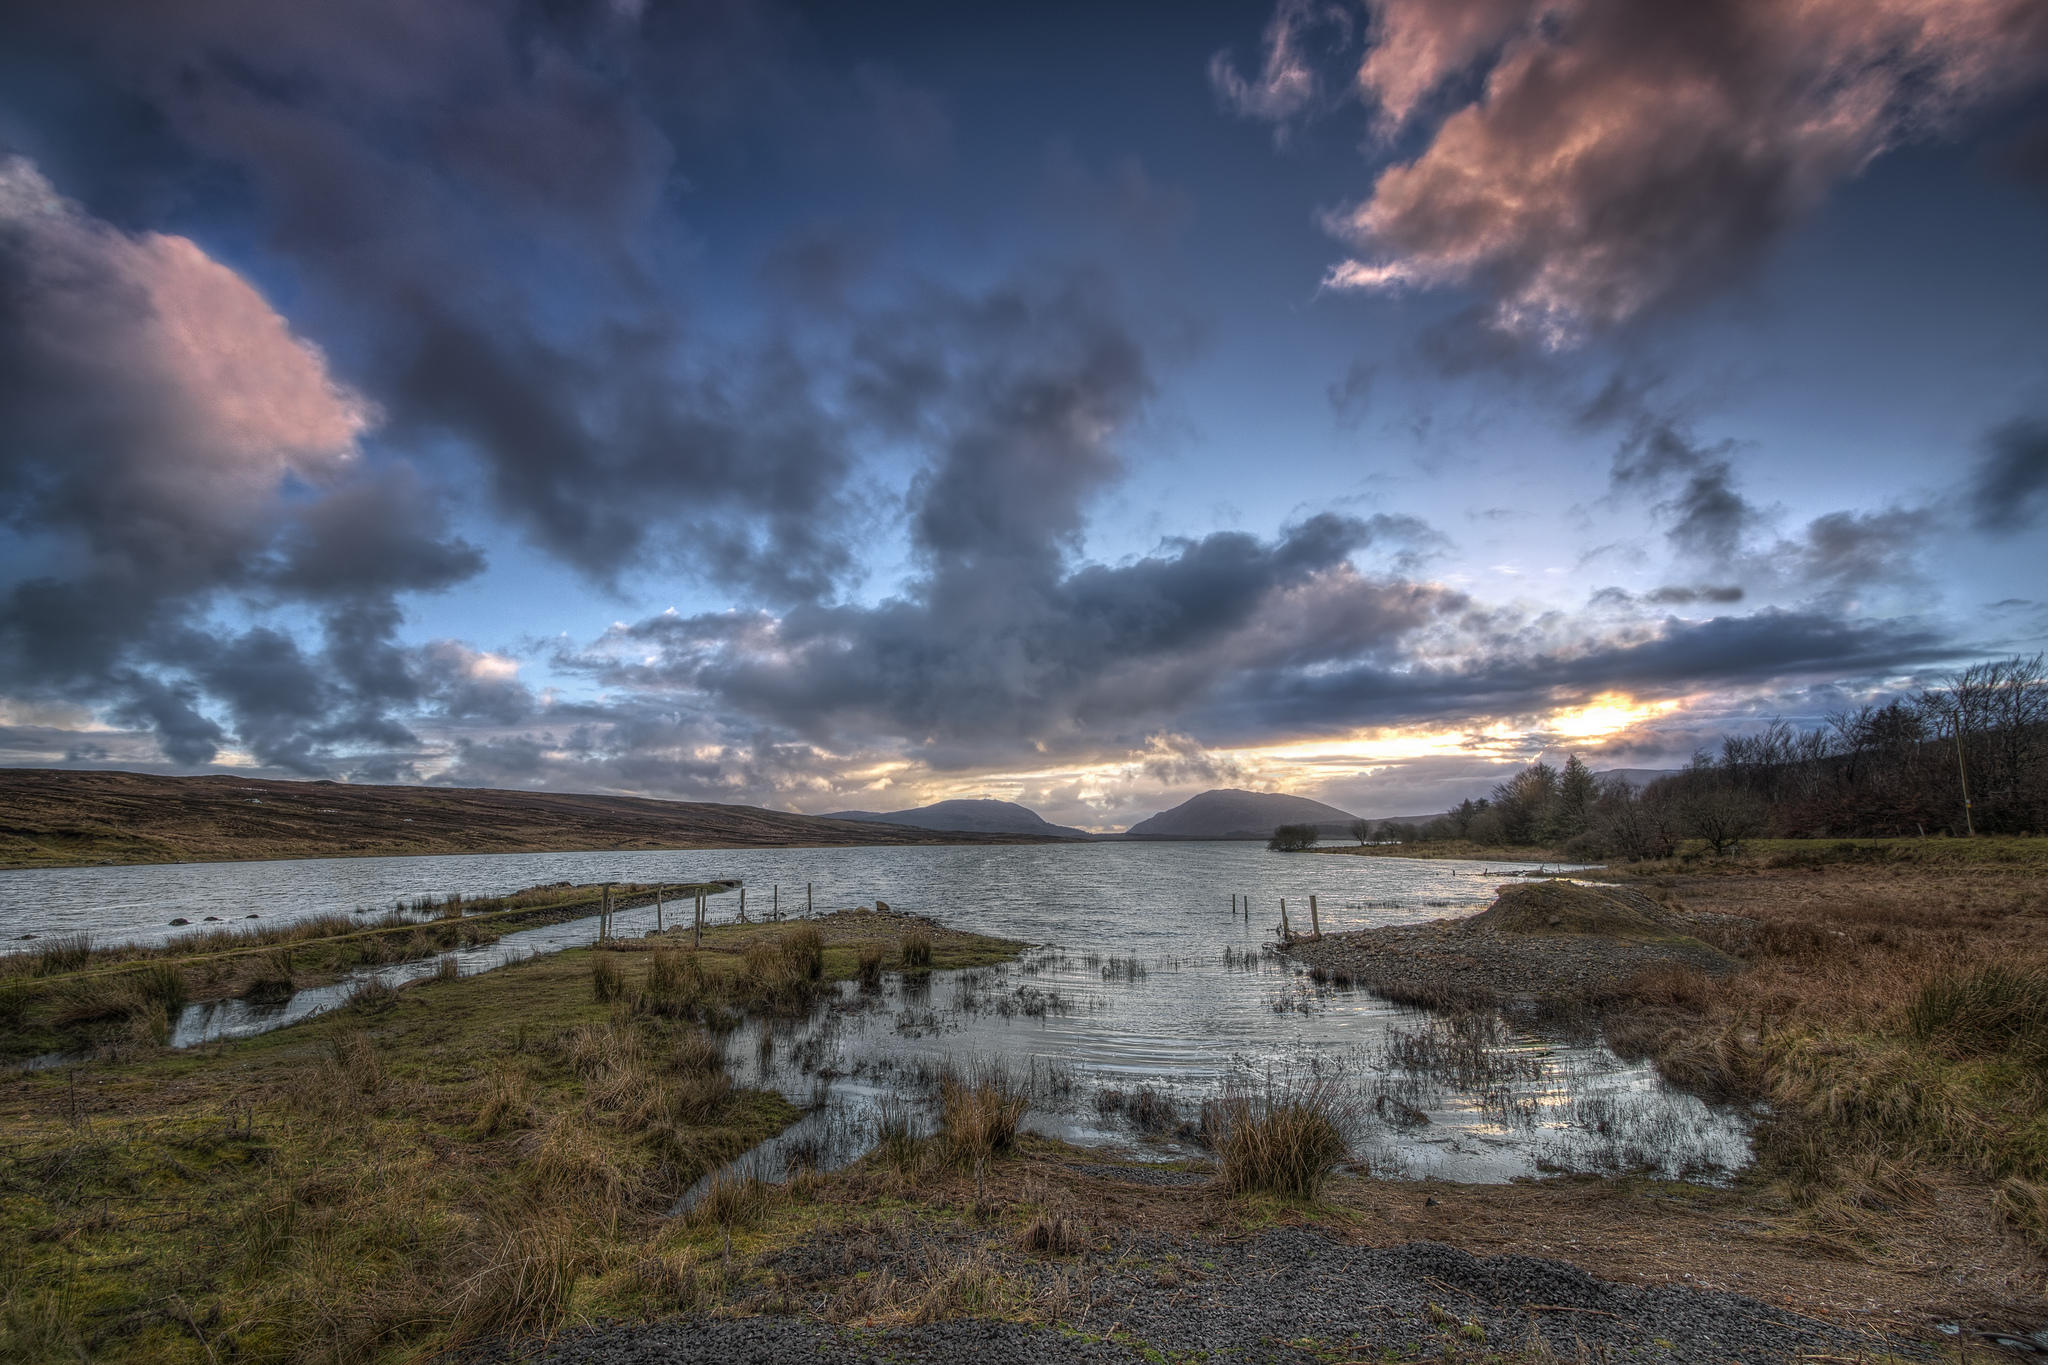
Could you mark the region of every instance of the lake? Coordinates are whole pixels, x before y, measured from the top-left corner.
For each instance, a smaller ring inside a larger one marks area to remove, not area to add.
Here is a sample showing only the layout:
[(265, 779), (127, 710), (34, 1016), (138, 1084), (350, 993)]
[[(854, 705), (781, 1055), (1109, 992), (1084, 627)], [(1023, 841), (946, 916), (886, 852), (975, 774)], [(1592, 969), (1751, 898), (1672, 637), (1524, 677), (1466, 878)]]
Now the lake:
[[(1032, 1084), (1030, 1128), (1084, 1143), (1121, 1143), (1163, 1158), (1191, 1150), (1158, 1110), (1191, 1119), (1228, 1084), (1335, 1082), (1356, 1100), (1354, 1148), (1382, 1173), (1486, 1181), (1548, 1172), (1641, 1169), (1712, 1178), (1747, 1162), (1747, 1120), (1665, 1086), (1645, 1064), (1624, 1062), (1596, 1042), (1563, 1038), (1489, 1013), (1451, 1024), (1356, 991), (1317, 987), (1289, 961), (1271, 954), (1283, 896), (1298, 931), (1316, 894), (1325, 932), (1472, 913), (1518, 865), (1273, 853), (1252, 842), (728, 850), (407, 857), (0, 872), (0, 939), (88, 932), (98, 943), (165, 940), (171, 919), (239, 921), (253, 911), (263, 923), (450, 894), (493, 895), (544, 882), (745, 880), (749, 911), (803, 912), (807, 887), (817, 912), (886, 900), (893, 908), (1041, 946), (1018, 963), (974, 973), (940, 973), (924, 988), (893, 978), (880, 996), (863, 997), (847, 982), (805, 1021), (749, 1026), (727, 1044), (737, 1079), (778, 1089), (813, 1112), (775, 1150), (807, 1146), (831, 1163), (859, 1152), (885, 1100), (919, 1094), (939, 1066), (997, 1062)], [(264, 1011), (236, 1002), (192, 1007), (178, 1025), (181, 1044), (275, 1026), (340, 1002), (346, 989), (329, 988)], [(580, 921), (524, 932), (457, 958), (465, 973), (591, 939), (592, 923)], [(619, 916), (622, 935), (653, 927), (652, 908)], [(432, 972), (431, 961), (383, 969), (394, 983)], [(713, 901), (719, 919), (737, 912), (734, 894)], [(1232, 916), (1232, 895), (1250, 898), (1250, 918)], [(1151, 1092), (1143, 1118), (1130, 1113), (1140, 1092)]]

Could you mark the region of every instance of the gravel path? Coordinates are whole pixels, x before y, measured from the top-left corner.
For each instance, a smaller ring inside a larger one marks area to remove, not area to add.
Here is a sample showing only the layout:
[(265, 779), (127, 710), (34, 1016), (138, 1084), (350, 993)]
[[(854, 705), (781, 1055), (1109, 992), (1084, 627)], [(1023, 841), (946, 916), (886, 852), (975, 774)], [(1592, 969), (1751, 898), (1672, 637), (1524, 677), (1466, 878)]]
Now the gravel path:
[[(614, 1365), (643, 1361), (929, 1361), (970, 1359), (1062, 1362), (1135, 1361), (1149, 1351), (1218, 1362), (1313, 1362), (1374, 1356), (1545, 1349), (1567, 1359), (1772, 1362), (1813, 1355), (1853, 1356), (1887, 1344), (1725, 1292), (1610, 1284), (1562, 1262), (1521, 1256), (1481, 1257), (1429, 1242), (1370, 1249), (1335, 1241), (1312, 1229), (1276, 1228), (1242, 1240), (1183, 1238), (1134, 1241), (1105, 1258), (1040, 1262), (992, 1241), (976, 1251), (1000, 1259), (1004, 1274), (1082, 1285), (1057, 1326), (1029, 1326), (972, 1318), (890, 1329), (841, 1327), (804, 1316), (698, 1319), (590, 1328), (556, 1341), (541, 1358), (562, 1365)], [(869, 1281), (883, 1274), (915, 1278), (920, 1260), (941, 1251), (936, 1242), (908, 1229), (882, 1246), (870, 1232), (857, 1262)], [(814, 1244), (785, 1280), (821, 1292), (827, 1264), (850, 1276), (850, 1262)], [(820, 1276), (804, 1286), (806, 1266)]]

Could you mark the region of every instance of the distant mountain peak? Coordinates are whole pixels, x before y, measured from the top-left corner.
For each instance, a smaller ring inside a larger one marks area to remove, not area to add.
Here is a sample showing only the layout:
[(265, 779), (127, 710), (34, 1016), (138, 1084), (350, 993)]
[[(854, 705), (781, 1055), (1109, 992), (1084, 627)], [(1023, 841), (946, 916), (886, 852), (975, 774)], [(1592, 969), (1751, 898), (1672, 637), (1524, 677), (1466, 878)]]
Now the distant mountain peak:
[(1356, 816), (1320, 801), (1284, 793), (1257, 792), (1240, 789), (1212, 789), (1130, 827), (1126, 835), (1136, 838), (1226, 839), (1267, 838), (1279, 824), (1316, 824), (1325, 836), (1343, 836)]
[(1017, 803), (987, 798), (961, 798), (942, 801), (925, 806), (890, 812), (852, 811), (835, 812), (824, 818), (906, 826), (927, 830), (990, 834), (1021, 834), (1063, 838), (1092, 838), (1085, 830), (1051, 824), (1027, 807)]

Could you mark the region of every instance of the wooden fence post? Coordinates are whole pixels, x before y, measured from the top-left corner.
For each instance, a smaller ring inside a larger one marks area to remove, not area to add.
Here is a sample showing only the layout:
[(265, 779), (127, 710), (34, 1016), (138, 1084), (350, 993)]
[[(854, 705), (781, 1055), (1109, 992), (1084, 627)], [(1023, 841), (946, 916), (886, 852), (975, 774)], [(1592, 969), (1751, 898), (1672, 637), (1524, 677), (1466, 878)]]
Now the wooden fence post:
[(693, 948), (700, 948), (705, 914), (705, 894), (700, 888), (695, 899), (693, 933)]
[(813, 914), (813, 883), (806, 882), (806, 908), (805, 917), (808, 918)]
[(771, 919), (779, 921), (779, 884), (774, 884), (772, 888)]
[(1312, 922), (1312, 934), (1314, 938), (1319, 940), (1322, 936), (1320, 931), (1318, 902), (1316, 894), (1311, 894), (1310, 903)]
[(1281, 898), (1280, 902), (1281, 922), (1281, 938), (1284, 943), (1292, 938), (1288, 918), (1285, 899)]
[(658, 883), (656, 893), (657, 933), (661, 933), (663, 926), (663, 894), (666, 887)]
[(610, 936), (612, 907), (611, 896), (611, 883), (605, 883), (602, 888), (602, 896), (599, 931), (599, 941), (607, 941)]
[(739, 914), (739, 919), (742, 924), (747, 923), (746, 908), (746, 893), (745, 888), (743, 885), (740, 889)]

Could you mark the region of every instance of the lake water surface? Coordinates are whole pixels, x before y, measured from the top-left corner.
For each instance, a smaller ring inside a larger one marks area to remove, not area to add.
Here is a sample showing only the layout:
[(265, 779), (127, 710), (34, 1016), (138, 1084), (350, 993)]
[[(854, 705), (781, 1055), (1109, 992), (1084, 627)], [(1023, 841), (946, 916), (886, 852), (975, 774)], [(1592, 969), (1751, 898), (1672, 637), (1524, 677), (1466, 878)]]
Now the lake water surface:
[[(1334, 1083), (1354, 1098), (1356, 1151), (1383, 1173), (1484, 1182), (1549, 1171), (1642, 1169), (1708, 1178), (1747, 1161), (1747, 1120), (1680, 1093), (1596, 1043), (1560, 1038), (1489, 1014), (1453, 1026), (1358, 991), (1317, 988), (1287, 960), (1270, 955), (1282, 896), (1298, 930), (1316, 893), (1325, 932), (1472, 913), (1516, 865), (1272, 853), (1252, 843), (1091, 844), (441, 856), (0, 872), (0, 939), (86, 932), (99, 942), (164, 940), (172, 917), (277, 920), (448, 894), (492, 895), (543, 882), (745, 880), (749, 912), (804, 910), (806, 883), (818, 912), (874, 902), (1041, 946), (1019, 962), (975, 973), (937, 973), (927, 985), (891, 978), (882, 994), (863, 996), (848, 982), (805, 1021), (747, 1026), (727, 1044), (736, 1078), (780, 1090), (812, 1113), (761, 1157), (799, 1151), (832, 1164), (863, 1151), (885, 1102), (924, 1103), (940, 1066), (997, 1062), (1032, 1086), (1031, 1128), (1085, 1143), (1123, 1143), (1162, 1157), (1191, 1151), (1170, 1122), (1141, 1125), (1111, 1099), (1146, 1092), (1187, 1121), (1228, 1085)], [(272, 1027), (341, 1003), (347, 987), (302, 992), (289, 1005), (262, 1010), (237, 1002), (192, 1007), (178, 1024), (180, 1045)], [(466, 973), (591, 939), (592, 923), (579, 921), (521, 932), (456, 957)], [(435, 970), (430, 960), (380, 970), (394, 984)], [(618, 933), (652, 928), (652, 908), (619, 915)], [(737, 912), (736, 895), (713, 901), (719, 919)], [(1232, 895), (1250, 898), (1250, 918), (1232, 916)]]

